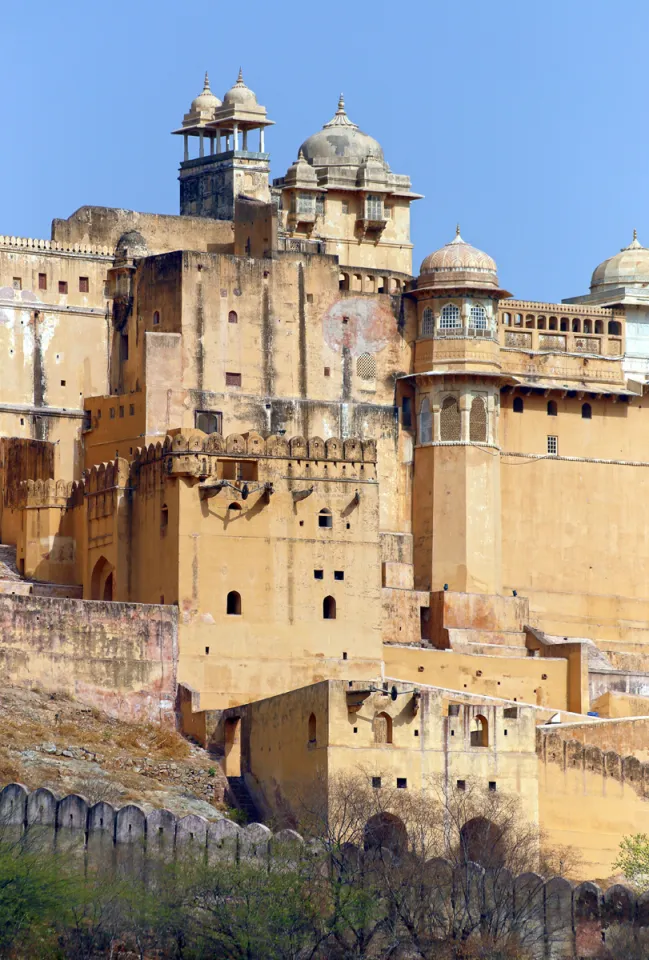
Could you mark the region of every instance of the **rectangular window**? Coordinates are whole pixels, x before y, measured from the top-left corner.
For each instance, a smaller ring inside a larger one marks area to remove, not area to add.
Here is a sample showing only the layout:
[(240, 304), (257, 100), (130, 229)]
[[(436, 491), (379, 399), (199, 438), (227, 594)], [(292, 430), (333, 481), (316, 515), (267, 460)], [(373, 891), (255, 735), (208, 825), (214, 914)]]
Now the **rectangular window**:
[(550, 455), (558, 455), (558, 436), (547, 436), (547, 453)]
[(16, 290), (21, 290), (22, 288), (22, 279), (19, 277), (14, 277), (13, 280), (13, 289)]
[(89, 277), (79, 277), (79, 292), (85, 293), (89, 293)]
[(504, 717), (510, 719), (518, 719), (518, 707), (509, 707), (504, 709)]
[(460, 704), (449, 704), (448, 709), (448, 717), (455, 716), (459, 716), (460, 708)]
[(372, 779), (372, 787), (376, 789), (381, 788), (381, 777), (379, 776), (373, 776)]
[(324, 367), (324, 377), (330, 377), (330, 367)]
[(135, 414), (135, 406), (134, 404), (130, 404), (129, 407), (129, 414), (130, 416), (134, 416)]
[(407, 789), (407, 778), (399, 777), (398, 776), (396, 783), (397, 788), (400, 789)]
[(217, 411), (195, 410), (195, 428), (207, 434), (222, 433), (222, 413)]
[(92, 429), (92, 415), (91, 410), (86, 409), (84, 412), (83, 429), (88, 430)]
[(119, 414), (120, 418), (123, 418), (125, 413), (125, 409), (124, 406), (120, 405), (119, 410)]
[(349, 212), (349, 203), (347, 200), (343, 200), (341, 206), (341, 210), (342, 214), (348, 214)]
[(47, 276), (43, 273), (39, 273), (38, 278), (38, 286), (39, 290), (47, 290)]
[(315, 198), (310, 194), (298, 194), (297, 199), (297, 213), (312, 215), (315, 213)]
[(489, 791), (492, 792), (496, 792), (497, 788), (497, 785), (495, 781), (489, 781)]
[(240, 373), (230, 372), (226, 372), (225, 377), (226, 382), (226, 386), (241, 387), (242, 383), (242, 378)]
[(412, 402), (410, 397), (402, 397), (402, 426), (405, 428), (412, 428)]
[(383, 201), (381, 197), (372, 195), (369, 195), (366, 199), (365, 205), (366, 209), (366, 219), (369, 220), (378, 221), (383, 219)]
[(462, 792), (466, 790), (466, 781), (462, 779), (458, 779), (456, 783), (456, 784), (458, 791), (462, 791)]
[(338, 570), (334, 571), (334, 579), (340, 581), (344, 580), (344, 571), (343, 571)]
[(113, 407), (111, 407), (109, 411), (110, 415), (110, 419), (114, 419), (115, 417), (115, 408)]
[(315, 569), (314, 572), (314, 578), (317, 580), (322, 580), (323, 578), (323, 570), (321, 569)]
[(390, 219), (392, 216), (392, 208), (388, 206), (384, 206), (384, 215), (385, 219)]
[(67, 281), (59, 281), (58, 284), (58, 290), (59, 294), (67, 294), (68, 292), (68, 285)]
[(325, 212), (325, 199), (323, 195), (317, 195), (315, 203), (315, 209), (316, 215), (322, 216)]

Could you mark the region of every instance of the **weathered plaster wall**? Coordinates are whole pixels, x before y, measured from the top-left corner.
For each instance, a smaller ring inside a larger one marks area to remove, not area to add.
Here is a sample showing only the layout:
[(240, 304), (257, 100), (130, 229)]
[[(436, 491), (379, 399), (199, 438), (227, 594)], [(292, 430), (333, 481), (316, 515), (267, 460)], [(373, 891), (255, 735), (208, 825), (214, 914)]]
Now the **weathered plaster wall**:
[(19, 684), (41, 683), (45, 689), (68, 691), (84, 702), (97, 706), (112, 714), (135, 719), (173, 722), (176, 690), (177, 611), (172, 607), (82, 601), (78, 600), (0, 595), (0, 667), (4, 676)]

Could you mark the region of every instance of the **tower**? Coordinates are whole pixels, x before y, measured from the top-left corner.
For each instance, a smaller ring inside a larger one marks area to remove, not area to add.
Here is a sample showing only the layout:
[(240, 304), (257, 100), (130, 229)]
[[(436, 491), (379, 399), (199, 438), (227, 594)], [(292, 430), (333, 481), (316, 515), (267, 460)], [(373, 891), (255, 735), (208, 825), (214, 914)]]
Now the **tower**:
[(445, 583), (454, 591), (491, 594), (502, 590), (500, 467), (498, 428), (500, 385), (511, 380), (502, 374), (497, 325), (497, 300), (510, 295), (499, 288), (495, 262), (486, 254), (464, 242), (458, 230), (455, 239), (423, 261), (412, 295), (417, 299), (418, 333), (415, 349), (416, 410), (418, 415), (413, 497), (413, 526), (416, 587), (440, 591)]
[[(206, 72), (203, 92), (194, 99), (181, 127), (173, 132), (184, 137), (184, 158), (180, 166), (180, 215), (208, 217), (225, 220), (233, 220), (235, 200), (240, 195), (266, 202), (270, 202), (269, 175), (269, 155), (265, 153), (264, 130), (274, 122), (269, 120), (265, 108), (257, 103), (256, 95), (244, 84), (241, 69), (236, 84), (225, 93), (222, 103), (212, 92)], [(190, 158), (190, 138), (198, 139), (198, 157)], [(253, 145), (251, 135), (258, 132), (258, 143)]]

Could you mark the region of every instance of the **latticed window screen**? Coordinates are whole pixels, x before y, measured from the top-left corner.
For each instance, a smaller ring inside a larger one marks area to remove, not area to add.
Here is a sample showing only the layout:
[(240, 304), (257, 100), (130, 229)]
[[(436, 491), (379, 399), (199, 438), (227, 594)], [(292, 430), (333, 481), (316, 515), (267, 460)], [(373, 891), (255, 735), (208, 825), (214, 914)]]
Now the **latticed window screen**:
[(440, 439), (443, 441), (459, 441), (461, 438), (460, 411), (457, 398), (453, 397), (446, 397), (443, 402), (440, 417)]
[(358, 376), (364, 380), (373, 380), (376, 376), (376, 359), (372, 354), (364, 353), (357, 358), (356, 371)]
[(432, 336), (434, 331), (434, 316), (431, 308), (427, 308), (423, 310), (422, 319), (422, 325), (421, 332), (422, 336)]
[(461, 325), (460, 318), (460, 309), (454, 304), (448, 304), (441, 310), (440, 327), (442, 329), (453, 329), (458, 327)]
[(370, 195), (366, 199), (366, 218), (369, 220), (381, 220), (383, 217), (383, 202), (380, 196)]
[(474, 397), (470, 409), (470, 440), (474, 442), (487, 442), (487, 415), (485, 399), (481, 397)]
[(297, 213), (313, 214), (315, 211), (315, 199), (313, 195), (309, 194), (298, 194), (297, 199)]
[(474, 305), (471, 309), (471, 325), (478, 329), (487, 329), (487, 315), (484, 307), (480, 305)]
[(424, 397), (421, 403), (419, 417), (419, 444), (432, 442), (432, 416), (428, 397)]

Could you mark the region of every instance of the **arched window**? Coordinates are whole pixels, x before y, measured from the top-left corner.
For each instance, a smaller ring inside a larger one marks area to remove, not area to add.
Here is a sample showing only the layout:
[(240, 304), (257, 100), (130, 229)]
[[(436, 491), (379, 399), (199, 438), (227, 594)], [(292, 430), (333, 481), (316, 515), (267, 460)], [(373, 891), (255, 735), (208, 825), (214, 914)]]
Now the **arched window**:
[(558, 321), (556, 317), (550, 317), (549, 320), (549, 324), (548, 329), (551, 330), (556, 331), (558, 328)]
[(236, 311), (232, 310), (230, 310), (228, 316), (228, 322), (234, 324), (238, 323), (238, 316)]
[(446, 397), (443, 402), (440, 414), (440, 439), (443, 441), (457, 441), (461, 440), (460, 412), (457, 398), (453, 397)]
[(508, 311), (503, 314), (503, 325), (510, 326), (511, 326), (511, 315)]
[(376, 359), (371, 353), (363, 353), (358, 357), (356, 365), (356, 370), (358, 378), (368, 381), (376, 379)]
[(421, 335), (425, 337), (429, 337), (433, 335), (434, 331), (434, 316), (431, 308), (428, 307), (424, 309), (422, 316), (422, 320)]
[(348, 273), (341, 273), (339, 277), (339, 290), (350, 290), (350, 279)]
[(323, 508), (319, 513), (318, 518), (318, 523), (319, 527), (324, 528), (332, 528), (333, 524), (333, 519), (331, 511), (327, 508)]
[(336, 619), (336, 603), (335, 599), (331, 596), (326, 596), (323, 601), (323, 619)]
[(595, 323), (595, 334), (600, 334), (600, 335), (604, 333), (604, 325), (602, 320), (596, 320)]
[(495, 869), (504, 865), (505, 853), (503, 841), (503, 828), (482, 817), (476, 817), (466, 823), (460, 831), (460, 852), (464, 861), (477, 863), (487, 869)]
[(228, 509), (233, 516), (237, 514), (237, 513), (241, 511), (241, 505), (237, 502), (232, 501), (228, 506)]
[(557, 416), (557, 403), (553, 400), (549, 400), (547, 406), (547, 416)]
[(590, 403), (587, 402), (582, 405), (581, 411), (581, 415), (583, 419), (592, 419), (592, 408)]
[(159, 311), (155, 311), (153, 314), (153, 325), (159, 325), (160, 321), (160, 315)]
[(470, 312), (471, 324), (477, 329), (487, 329), (487, 316), (485, 308), (481, 305), (473, 305)]
[(375, 715), (373, 719), (372, 726), (373, 738), (375, 743), (386, 744), (392, 744), (393, 740), (392, 729), (392, 719), (386, 712), (382, 712)]
[(513, 401), (513, 412), (518, 413), (522, 413), (524, 409), (524, 402), (522, 397), (516, 396)]
[(525, 327), (530, 329), (534, 329), (536, 325), (536, 319), (534, 315), (527, 315), (525, 321)]
[(592, 324), (590, 319), (585, 319), (583, 325), (583, 333), (588, 334), (592, 333)]
[(476, 715), (471, 722), (470, 738), (471, 746), (482, 747), (489, 747), (488, 723), (487, 719), (481, 715)]
[(317, 723), (316, 718), (314, 713), (311, 713), (308, 720), (308, 740), (309, 744), (315, 744), (317, 739)]
[(487, 442), (487, 411), (485, 398), (477, 396), (473, 398), (470, 410), (470, 440), (473, 442)]
[(579, 318), (573, 318), (572, 323), (572, 332), (578, 333), (581, 332), (581, 323)]
[(545, 330), (546, 328), (546, 318), (543, 316), (539, 316), (537, 319), (537, 329), (540, 330)]
[(460, 327), (460, 309), (454, 304), (448, 304), (441, 310), (440, 329), (454, 329)]
[(567, 332), (569, 328), (569, 322), (567, 317), (561, 317), (560, 320), (560, 331), (565, 332)]
[(421, 402), (419, 417), (419, 434), (418, 441), (420, 444), (432, 442), (432, 415), (430, 409), (429, 399), (426, 395)]
[(621, 324), (617, 321), (609, 321), (608, 326), (608, 335), (619, 336), (621, 333)]
[(407, 851), (408, 843), (408, 837), (406, 828), (402, 820), (394, 814), (383, 812), (374, 815), (367, 821), (364, 832), (364, 850), (375, 850), (386, 849), (395, 856), (399, 856)]
[(236, 591), (230, 591), (227, 596), (227, 602), (226, 611), (228, 615), (241, 615), (242, 610), (241, 603), (241, 595)]

